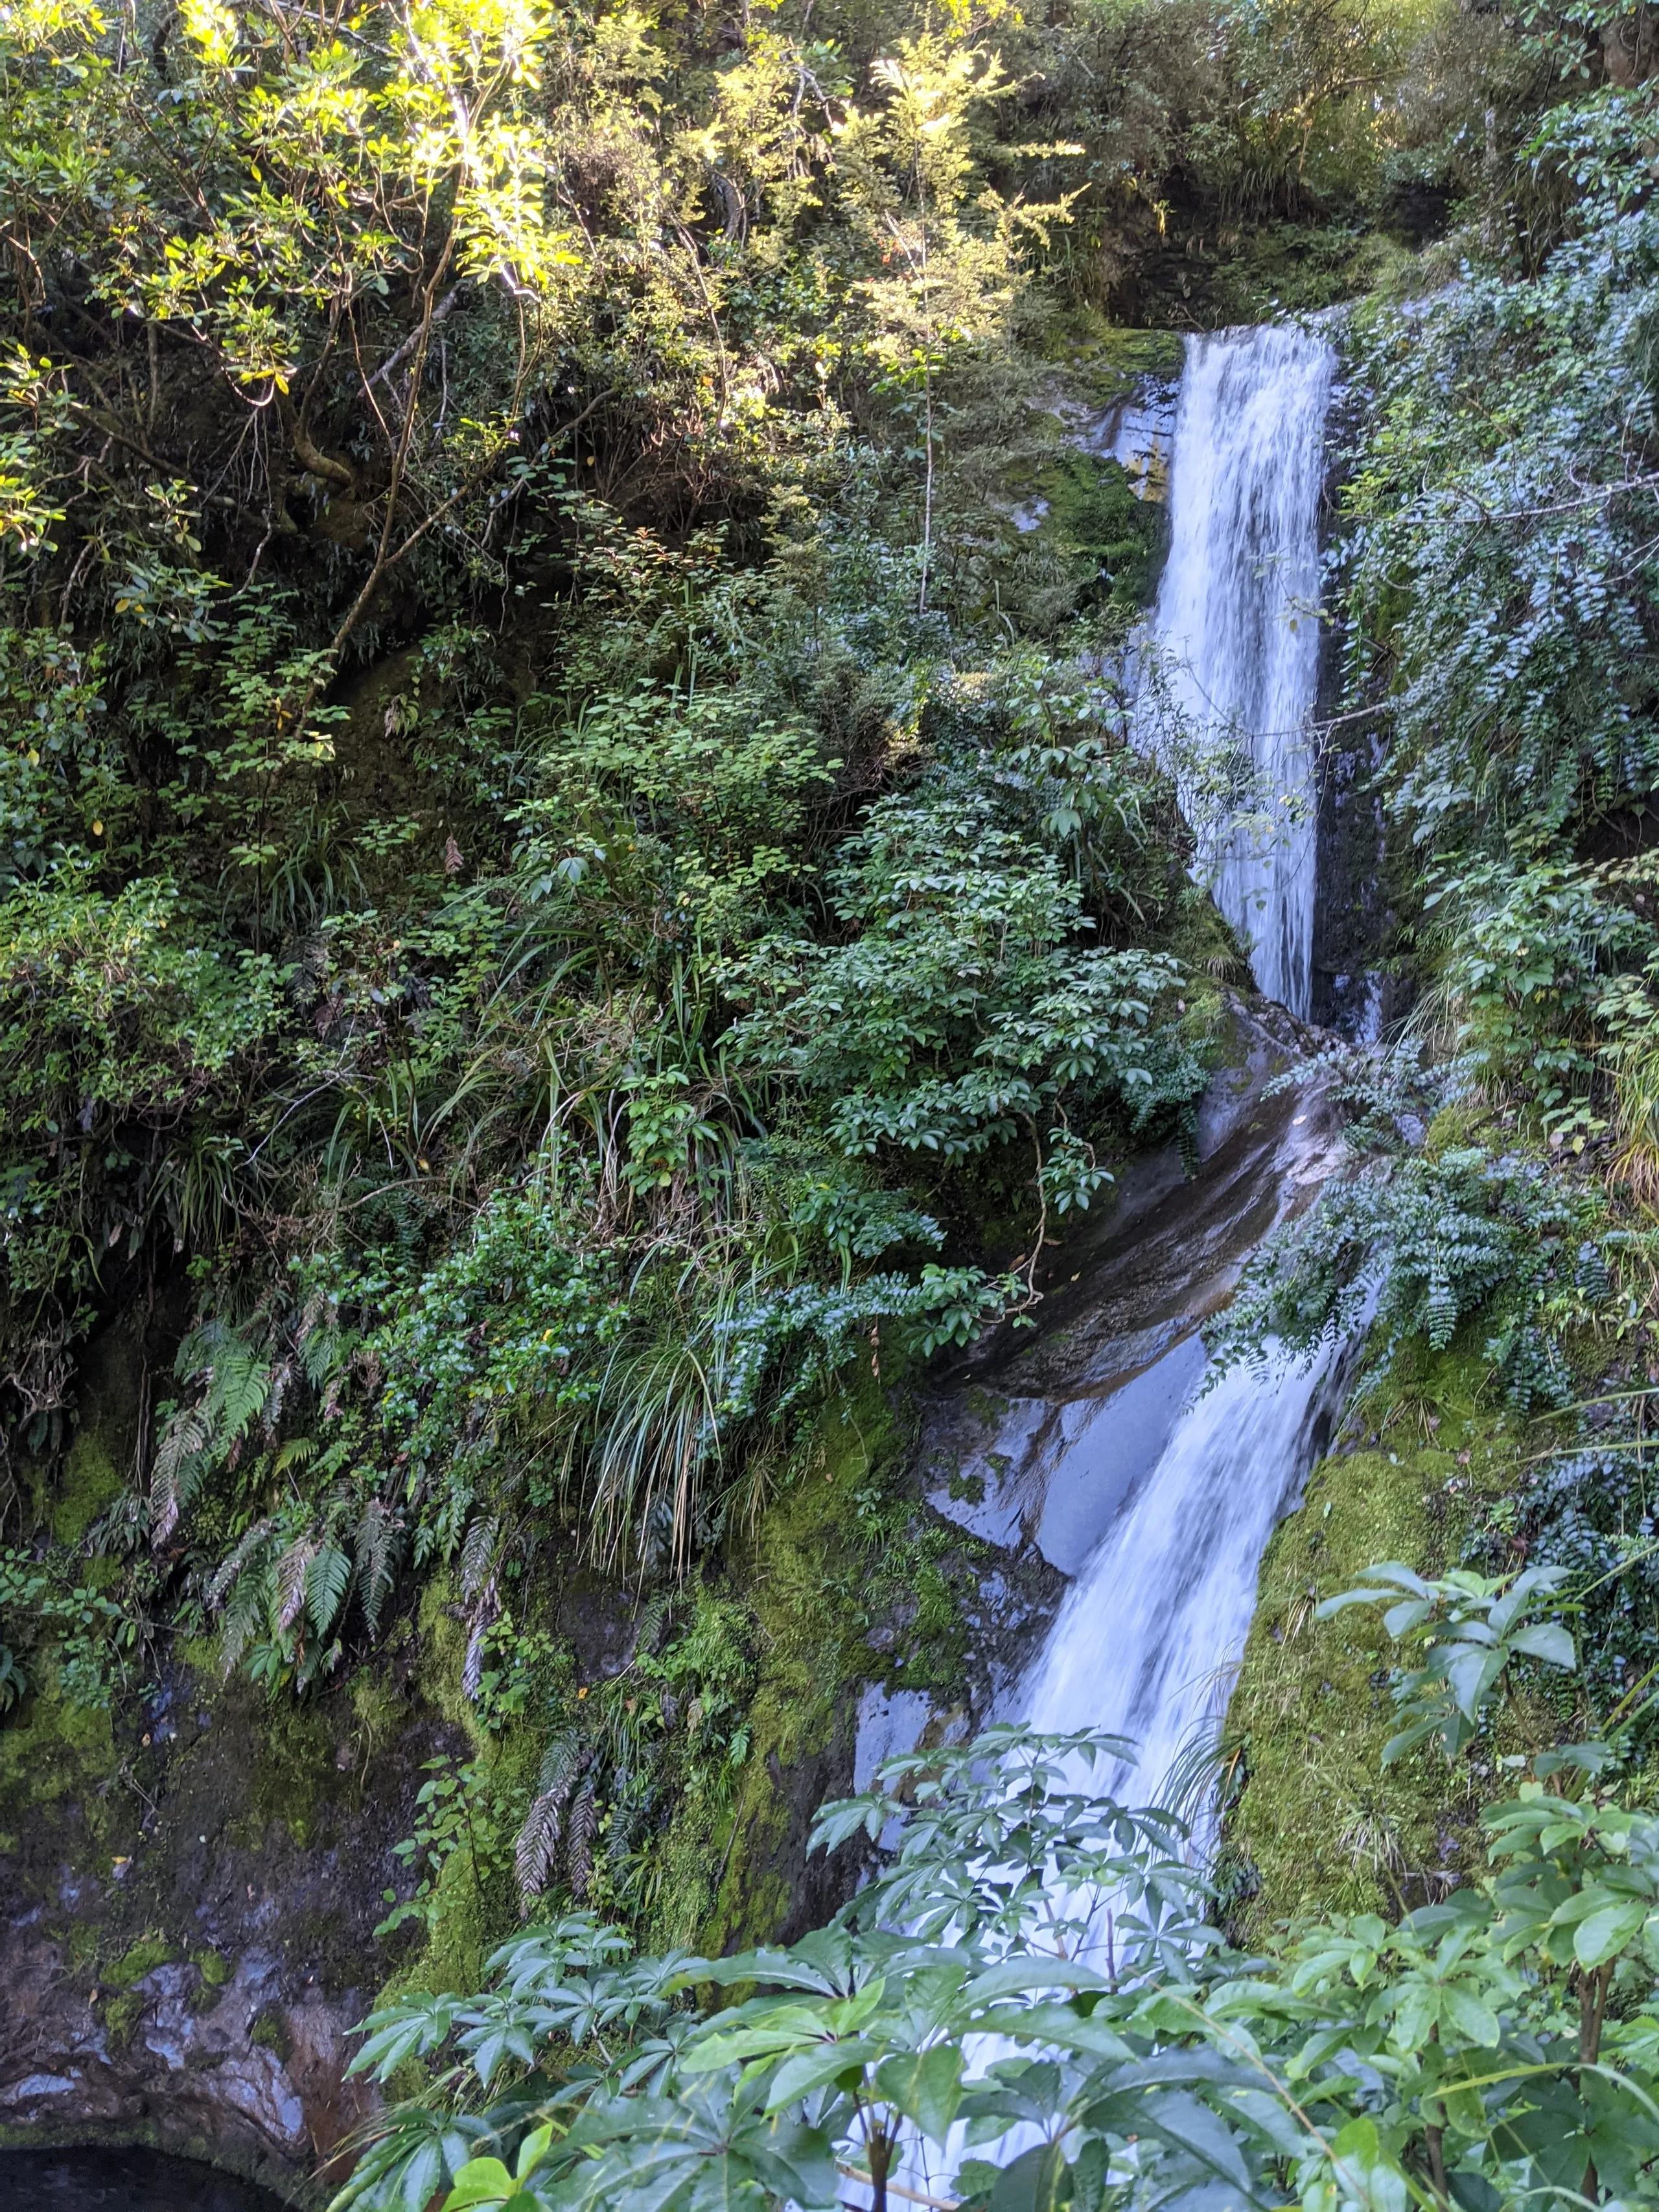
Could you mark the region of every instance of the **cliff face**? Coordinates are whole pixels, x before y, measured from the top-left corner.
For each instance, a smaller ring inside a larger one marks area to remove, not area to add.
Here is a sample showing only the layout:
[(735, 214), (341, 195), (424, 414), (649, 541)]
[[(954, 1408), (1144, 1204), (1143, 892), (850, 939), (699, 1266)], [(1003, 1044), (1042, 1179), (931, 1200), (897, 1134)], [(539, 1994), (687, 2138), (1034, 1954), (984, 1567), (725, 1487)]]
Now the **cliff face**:
[[(461, 1687), (467, 1630), (441, 1577), (329, 1688), (302, 1701), (221, 1676), (210, 1647), (164, 1644), (106, 1707), (76, 1705), (45, 1672), (0, 1735), (0, 2142), (148, 2143), (247, 2175), (300, 2204), (325, 2202), (340, 2167), (328, 2161), (373, 2110), (374, 2094), (347, 2076), (352, 2029), (391, 1989), (474, 1987), (486, 1954), (517, 1923), (512, 1833), (547, 1731), (539, 1714), (489, 1733)], [(674, 1806), (662, 1846), (661, 1919), (675, 1939), (718, 1948), (813, 1924), (837, 1905), (855, 1869), (805, 1852), (812, 1811), (854, 1784), (854, 1713), (863, 1679), (899, 1663), (916, 1638), (890, 1562), (876, 1628), (845, 1597), (853, 1574), (870, 1575), (854, 1503), (902, 1465), (908, 1432), (895, 1410), (902, 1396), (869, 1375), (803, 1441), (805, 1474), (783, 1488), (730, 1566), (728, 1582), (752, 1613), (757, 1654), (750, 1752), (730, 1802)], [(148, 1323), (136, 1313), (111, 1330), (87, 1364), (74, 1444), (33, 1500), (44, 1528), (94, 1584), (112, 1563), (85, 1555), (80, 1539), (113, 1493), (133, 1444)], [(556, 1557), (519, 1601), (533, 1628), (568, 1649), (580, 1683), (616, 1675), (631, 1656), (640, 1595), (600, 1582), (571, 1557)], [(472, 1773), (481, 1803), (503, 1808), (487, 1849), (452, 1852), (422, 1918), (377, 1934), (390, 1900), (408, 1900), (424, 1868), (409, 1851), (433, 1765)], [(944, 1668), (971, 1670), (972, 1621), (945, 1638)]]
[(457, 1732), (425, 1701), (406, 1649), (373, 1705), (347, 1686), (308, 1710), (276, 1710), (244, 1683), (223, 1687), (180, 1659), (107, 1712), (79, 1711), (44, 1694), (0, 1738), (8, 1831), (0, 1839), (0, 2120), (53, 2140), (135, 2140), (204, 2156), (289, 2191), (367, 2114), (366, 2092), (345, 2079), (349, 2027), (363, 2015), (389, 1961), (373, 1936), (382, 1893), (400, 1874), (391, 1847), (409, 1830), (422, 1760), (449, 1746)]

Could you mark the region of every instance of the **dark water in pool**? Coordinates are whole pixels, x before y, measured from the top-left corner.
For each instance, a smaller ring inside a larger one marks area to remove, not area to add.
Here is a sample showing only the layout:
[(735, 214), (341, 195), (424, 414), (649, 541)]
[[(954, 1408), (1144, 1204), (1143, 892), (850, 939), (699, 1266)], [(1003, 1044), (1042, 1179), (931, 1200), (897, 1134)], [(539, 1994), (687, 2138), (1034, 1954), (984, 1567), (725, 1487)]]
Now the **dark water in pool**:
[(286, 2212), (276, 2196), (196, 2161), (174, 2158), (145, 2149), (0, 2149), (0, 2212)]

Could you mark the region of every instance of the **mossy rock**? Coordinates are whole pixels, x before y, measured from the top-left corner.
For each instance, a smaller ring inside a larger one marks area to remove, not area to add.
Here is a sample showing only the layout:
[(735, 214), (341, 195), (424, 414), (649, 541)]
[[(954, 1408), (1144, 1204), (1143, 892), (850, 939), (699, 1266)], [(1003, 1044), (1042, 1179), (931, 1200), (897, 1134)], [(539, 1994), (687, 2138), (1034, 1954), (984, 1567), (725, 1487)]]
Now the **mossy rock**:
[(49, 1671), (0, 1731), (0, 1802), (26, 1837), (49, 1809), (60, 1817), (61, 1840), (69, 1841), (76, 1869), (108, 1876), (112, 1858), (131, 1854), (137, 1829), (137, 1809), (132, 1801), (111, 1790), (119, 1764), (109, 1708), (79, 1705), (63, 1692)]
[(671, 1837), (667, 1863), (678, 1871), (678, 1893), (666, 1898), (653, 1940), (700, 1941), (711, 1952), (802, 1931), (834, 1911), (842, 1871), (805, 1850), (811, 1816), (822, 1798), (850, 1786), (853, 1705), (856, 1692), (872, 1670), (872, 1655), (833, 1587), (836, 1565), (854, 1555), (851, 1533), (856, 1494), (902, 1458), (906, 1438), (896, 1414), (892, 1382), (865, 1371), (829, 1402), (799, 1442), (787, 1470), (738, 1564), (740, 1585), (759, 1622), (763, 1644), (760, 1679), (750, 1711), (753, 1742), (730, 1814), (693, 1806)]
[(1070, 380), (1082, 387), (1090, 403), (1105, 409), (1133, 396), (1139, 387), (1148, 381), (1167, 382), (1180, 375), (1183, 362), (1184, 344), (1180, 332), (1166, 328), (1138, 328), (1115, 324), (1096, 311), (1081, 307), (1059, 326), (1056, 357), (1064, 361)]
[(257, 2016), (250, 2031), (250, 2040), (253, 2045), (270, 2050), (285, 2065), (293, 2054), (292, 2039), (280, 2010), (274, 2006), (266, 2006)]
[[(55, 1542), (80, 1548), (94, 1524), (122, 1495), (135, 1459), (144, 1367), (142, 1319), (136, 1313), (115, 1322), (88, 1346), (82, 1357), (74, 1431), (66, 1451), (54, 1468), (40, 1467), (32, 1486), (31, 1502), (37, 1523), (48, 1528)], [(96, 1583), (112, 1581), (120, 1575), (119, 1562), (101, 1559), (89, 1561), (81, 1571), (83, 1578)]]
[(1277, 1923), (1310, 1912), (1400, 1910), (1440, 1893), (1480, 1863), (1480, 1774), (1468, 1765), (1451, 1770), (1427, 1747), (1384, 1769), (1382, 1752), (1399, 1725), (1389, 1685), (1399, 1656), (1375, 1607), (1357, 1606), (1322, 1622), (1315, 1614), (1321, 1601), (1355, 1585), (1366, 1566), (1395, 1561), (1432, 1577), (1457, 1566), (1475, 1507), (1513, 1486), (1522, 1444), (1516, 1419), (1483, 1399), (1484, 1362), (1452, 1352), (1405, 1357), (1384, 1397), (1368, 1404), (1366, 1445), (1330, 1455), (1312, 1473), (1301, 1508), (1280, 1523), (1263, 1562), (1256, 1613), (1227, 1720), (1227, 1741), (1237, 1747), (1244, 1784), (1226, 1823), (1220, 1870), (1239, 1932), (1257, 1940)]
[(1045, 463), (1036, 489), (1048, 509), (1041, 526), (1054, 536), (1061, 551), (1086, 574), (1086, 592), (1132, 614), (1151, 604), (1167, 549), (1168, 514), (1161, 502), (1137, 496), (1126, 468), (1111, 458), (1066, 447)]
[(157, 1967), (171, 1963), (178, 1954), (166, 1940), (157, 1936), (149, 1936), (134, 1942), (120, 1958), (102, 1970), (102, 1981), (108, 1989), (126, 1991)]

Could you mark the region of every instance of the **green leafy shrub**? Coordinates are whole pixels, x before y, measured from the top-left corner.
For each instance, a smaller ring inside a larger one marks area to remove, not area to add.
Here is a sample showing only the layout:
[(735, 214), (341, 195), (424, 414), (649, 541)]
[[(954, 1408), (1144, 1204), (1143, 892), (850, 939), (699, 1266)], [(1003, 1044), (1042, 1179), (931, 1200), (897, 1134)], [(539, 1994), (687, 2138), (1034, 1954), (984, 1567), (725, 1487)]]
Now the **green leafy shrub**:
[[(1017, 2202), (1131, 2209), (1205, 2193), (1255, 2207), (1496, 2203), (1528, 2190), (1642, 2201), (1659, 2148), (1653, 1994), (1659, 1972), (1659, 1827), (1594, 1780), (1608, 1747), (1581, 1744), (1540, 1757), (1516, 1796), (1486, 1814), (1492, 1874), (1401, 1920), (1354, 1915), (1282, 1929), (1266, 1954), (1232, 1954), (1201, 1918), (1207, 1896), (1170, 1814), (1127, 1808), (1089, 1786), (1093, 1763), (1126, 1747), (1098, 1734), (1048, 1739), (1000, 1727), (970, 1743), (889, 1761), (869, 1794), (823, 1808), (816, 1841), (884, 1840), (876, 1875), (831, 1923), (799, 1941), (720, 1960), (635, 1956), (627, 1939), (588, 1917), (569, 1917), (503, 1945), (475, 1995), (410, 1995), (371, 2017), (356, 2067), (383, 2079), (413, 2057), (445, 2063), (433, 2095), (392, 2112), (337, 2204), (403, 2205), (443, 2189), (446, 2206), (690, 2203), (713, 2189), (763, 2205), (832, 2205), (850, 2178), (880, 2207), (915, 2191), (991, 2212)], [(1425, 1665), (1401, 1680), (1403, 1708), (1456, 1759), (1522, 1654), (1571, 1668), (1572, 1641), (1547, 1610), (1553, 1579), (1424, 1581), (1388, 1566), (1340, 1602), (1395, 1599), (1390, 1632), (1430, 1638)]]

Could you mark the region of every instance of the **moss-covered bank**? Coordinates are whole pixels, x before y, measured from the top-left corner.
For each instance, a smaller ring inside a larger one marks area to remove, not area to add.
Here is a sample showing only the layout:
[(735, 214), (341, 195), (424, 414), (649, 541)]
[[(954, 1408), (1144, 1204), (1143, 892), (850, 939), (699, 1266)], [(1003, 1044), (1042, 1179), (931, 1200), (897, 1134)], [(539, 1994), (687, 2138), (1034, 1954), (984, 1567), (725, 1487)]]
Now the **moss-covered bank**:
[(1385, 1389), (1358, 1402), (1346, 1440), (1312, 1472), (1301, 1507), (1279, 1526), (1262, 1565), (1258, 1605), (1226, 1728), (1234, 1789), (1222, 1860), (1226, 1899), (1238, 1930), (1261, 1936), (1276, 1922), (1315, 1911), (1396, 1911), (1439, 1894), (1474, 1866), (1479, 1844), (1474, 1825), (1489, 1778), (1479, 1761), (1454, 1773), (1427, 1747), (1384, 1770), (1382, 1752), (1397, 1726), (1389, 1686), (1397, 1656), (1375, 1608), (1354, 1607), (1326, 1621), (1315, 1617), (1320, 1601), (1353, 1586), (1366, 1566), (1395, 1560), (1431, 1577), (1458, 1566), (1481, 1505), (1514, 1488), (1524, 1451), (1520, 1419), (1493, 1400), (1482, 1360), (1467, 1352), (1404, 1352)]

